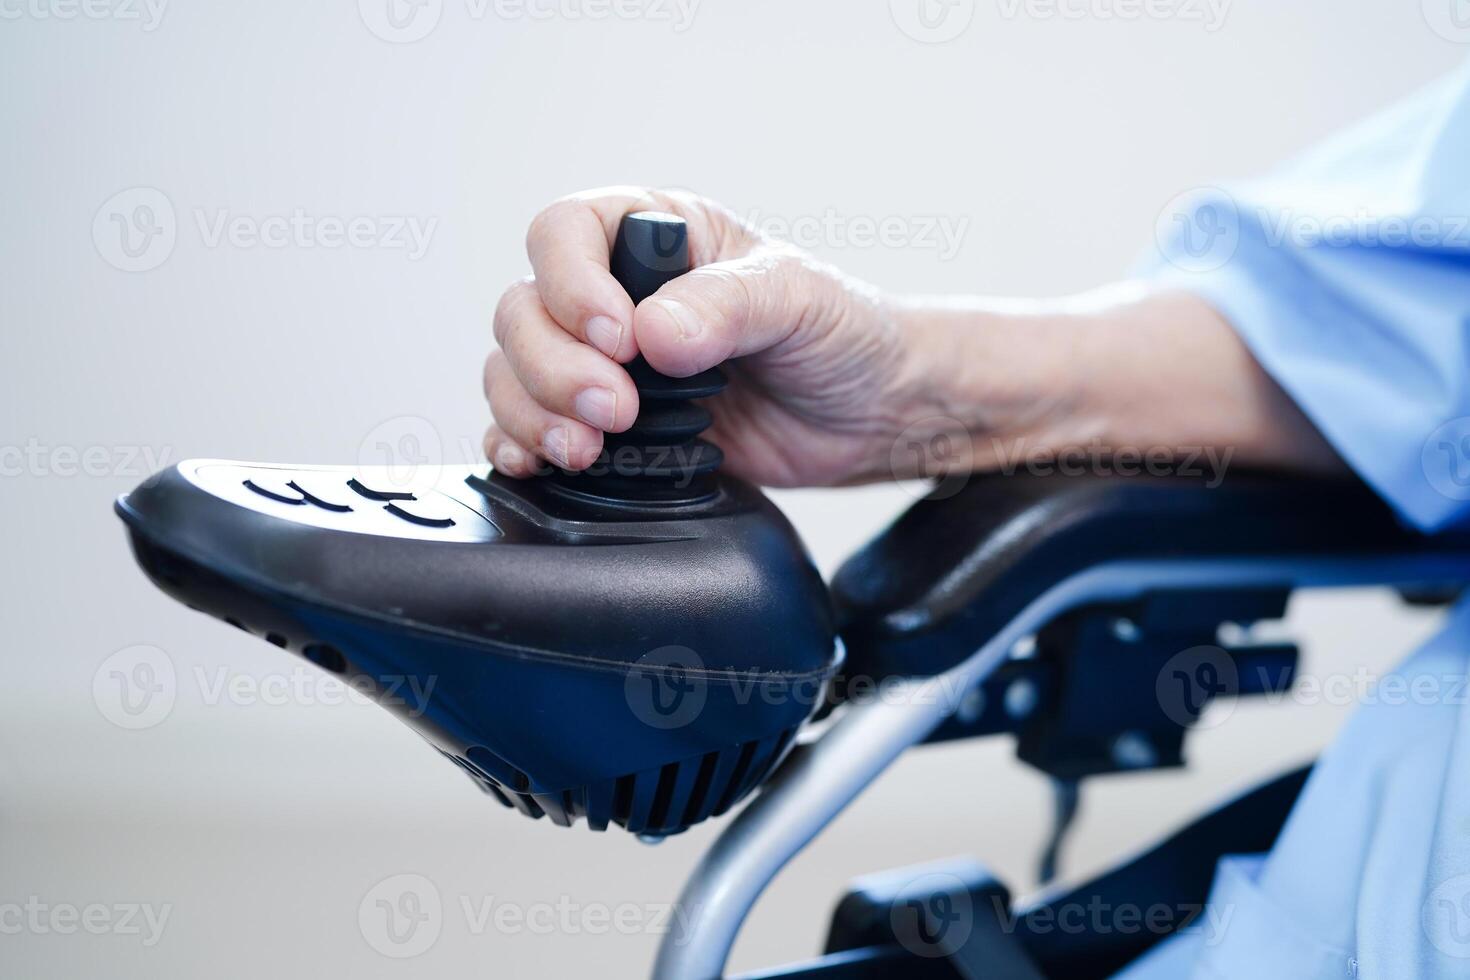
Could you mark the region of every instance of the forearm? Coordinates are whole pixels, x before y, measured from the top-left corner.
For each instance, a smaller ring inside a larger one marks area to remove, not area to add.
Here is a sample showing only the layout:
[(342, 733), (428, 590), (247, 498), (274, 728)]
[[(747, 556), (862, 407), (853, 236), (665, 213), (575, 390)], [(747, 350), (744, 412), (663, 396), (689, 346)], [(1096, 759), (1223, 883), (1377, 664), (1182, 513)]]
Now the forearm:
[(916, 299), (900, 303), (897, 315), (916, 355), (908, 416), (955, 419), (969, 436), (969, 460), (956, 457), (953, 465), (988, 470), (1069, 453), (1104, 459), (1120, 454), (1158, 460), (1206, 449), (1234, 464), (1321, 472), (1343, 468), (1336, 454), (1280, 387), (1263, 371), (1226, 320), (1202, 299), (1184, 292), (1151, 292), (1145, 284), (1127, 283), (1060, 301), (1013, 301), (976, 298)]

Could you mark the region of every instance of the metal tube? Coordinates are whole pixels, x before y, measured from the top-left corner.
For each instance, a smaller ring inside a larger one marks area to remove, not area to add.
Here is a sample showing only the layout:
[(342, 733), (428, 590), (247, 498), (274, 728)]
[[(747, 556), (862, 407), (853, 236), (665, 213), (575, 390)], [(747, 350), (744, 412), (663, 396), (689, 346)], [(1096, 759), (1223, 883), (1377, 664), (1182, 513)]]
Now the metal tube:
[(670, 930), (663, 939), (653, 971), (654, 980), (717, 980), (722, 974), (737, 935), (751, 907), (777, 873), (904, 750), (926, 738), (956, 707), (960, 698), (1003, 662), (1014, 644), (1062, 612), (1087, 602), (1130, 598), (1152, 589), (1259, 585), (1288, 586), (1401, 585), (1467, 581), (1464, 559), (1442, 555), (1414, 557), (1232, 559), (1112, 563), (1081, 572), (1048, 589), (967, 660), (944, 674), (901, 682), (876, 701), (852, 706), (819, 739), (791, 757), (762, 792), (732, 822), (698, 864), (678, 899), (684, 920), (694, 924), (687, 932)]

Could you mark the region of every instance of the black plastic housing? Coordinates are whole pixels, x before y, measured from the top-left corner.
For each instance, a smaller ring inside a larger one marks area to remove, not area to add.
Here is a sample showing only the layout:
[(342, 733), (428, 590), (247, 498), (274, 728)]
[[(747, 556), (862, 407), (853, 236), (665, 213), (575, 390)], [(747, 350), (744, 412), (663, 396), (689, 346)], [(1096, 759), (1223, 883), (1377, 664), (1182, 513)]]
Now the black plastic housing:
[(789, 523), (761, 493), (736, 479), (718, 476), (713, 497), (692, 505), (591, 503), (568, 496), (546, 480), (507, 480), (483, 468), (445, 467), (405, 487), (384, 470), (191, 460), (156, 475), (117, 502), (142, 568), (169, 595), (374, 688), (389, 707), (503, 803), (566, 826), (582, 815), (595, 830), (614, 822), (638, 833), (670, 834), (727, 809), (762, 781), (788, 750), (796, 730), (817, 704), (838, 659), (825, 588)]

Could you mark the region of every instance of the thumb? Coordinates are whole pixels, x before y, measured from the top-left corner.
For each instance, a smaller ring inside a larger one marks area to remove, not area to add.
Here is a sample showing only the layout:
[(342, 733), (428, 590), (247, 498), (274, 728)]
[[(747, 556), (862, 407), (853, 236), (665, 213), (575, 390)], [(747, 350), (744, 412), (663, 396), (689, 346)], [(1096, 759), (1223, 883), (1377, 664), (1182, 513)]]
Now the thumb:
[(687, 377), (732, 358), (764, 351), (792, 339), (812, 305), (821, 280), (800, 256), (767, 252), (699, 267), (665, 284), (635, 309), (633, 328), (639, 350), (654, 369), (668, 376)]

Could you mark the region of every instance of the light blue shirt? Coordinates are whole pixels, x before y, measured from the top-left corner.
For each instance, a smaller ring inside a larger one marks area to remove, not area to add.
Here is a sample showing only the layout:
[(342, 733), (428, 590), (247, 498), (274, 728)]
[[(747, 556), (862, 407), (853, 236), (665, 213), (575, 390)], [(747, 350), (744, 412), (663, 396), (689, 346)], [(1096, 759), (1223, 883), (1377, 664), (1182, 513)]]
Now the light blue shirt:
[[(1202, 295), (1229, 319), (1268, 373), (1288, 392), (1348, 463), (1412, 525), (1429, 532), (1470, 519), (1470, 70), (1469, 66), (1303, 155), (1267, 179), (1185, 194), (1160, 218), (1157, 253), (1144, 270), (1148, 278)], [(1443, 631), (1378, 686), (1401, 696), (1368, 698), (1321, 759), (1271, 853), (1222, 860), (1211, 893), (1213, 927), (1173, 937), (1121, 975), (1129, 980), (1288, 977), (1294, 980), (1470, 978), (1470, 696), (1464, 683), (1470, 663), (1470, 602), (1452, 612)]]

